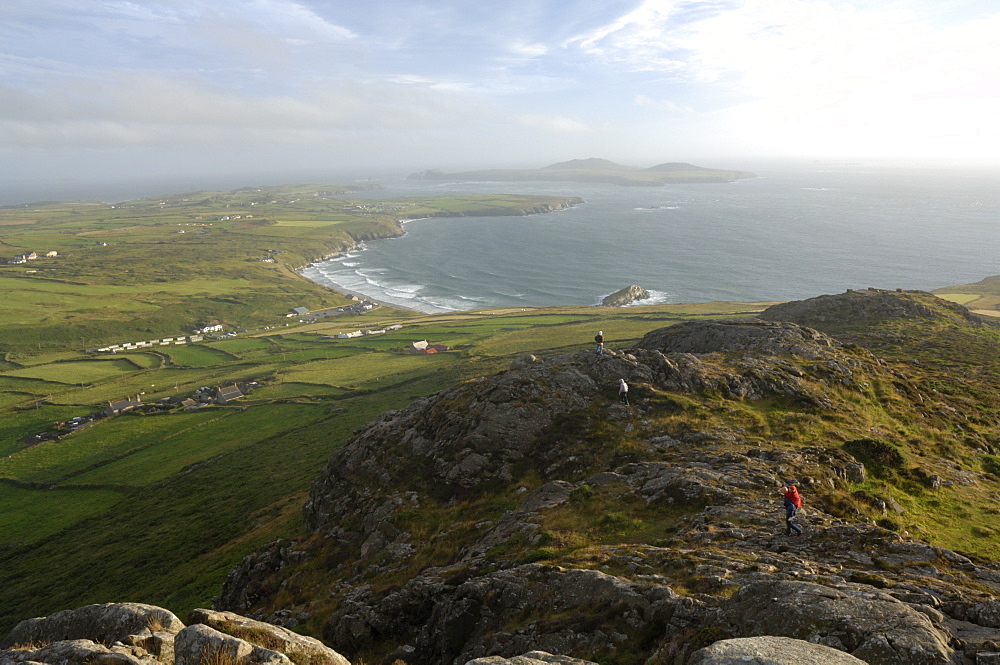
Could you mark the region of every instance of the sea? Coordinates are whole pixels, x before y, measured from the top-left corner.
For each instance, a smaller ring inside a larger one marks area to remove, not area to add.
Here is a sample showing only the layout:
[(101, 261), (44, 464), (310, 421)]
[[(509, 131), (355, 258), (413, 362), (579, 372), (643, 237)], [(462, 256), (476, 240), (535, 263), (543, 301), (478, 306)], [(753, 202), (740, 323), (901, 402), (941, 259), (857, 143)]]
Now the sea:
[(378, 179), (381, 189), (350, 196), (376, 198), (507, 193), (581, 196), (585, 203), (563, 211), (519, 217), (428, 218), (406, 222), (403, 237), (364, 243), (353, 251), (303, 268), (302, 275), (328, 287), (401, 307), (429, 313), (493, 308), (597, 305), (605, 295), (636, 283), (653, 295), (637, 305), (723, 301), (786, 301), (868, 287), (929, 290), (977, 281), (1000, 272), (1000, 170), (811, 163), (790, 165), (738, 166), (759, 176), (726, 184), (680, 184), (651, 187), (558, 182), (463, 182)]

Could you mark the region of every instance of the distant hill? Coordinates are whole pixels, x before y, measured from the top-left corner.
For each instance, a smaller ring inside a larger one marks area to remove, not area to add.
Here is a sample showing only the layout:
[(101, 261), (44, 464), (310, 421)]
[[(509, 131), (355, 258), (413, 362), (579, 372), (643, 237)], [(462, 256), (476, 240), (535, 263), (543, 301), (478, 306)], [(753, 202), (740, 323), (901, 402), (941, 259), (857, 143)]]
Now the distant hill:
[(586, 159), (576, 159), (558, 163), (543, 167), (543, 170), (640, 170), (635, 167), (624, 166), (608, 160), (600, 158), (590, 158)]
[(537, 169), (493, 169), (448, 173), (434, 168), (410, 174), (407, 179), (425, 180), (482, 181), (564, 181), (602, 183), (635, 186), (657, 186), (669, 183), (729, 183), (737, 180), (757, 177), (754, 173), (743, 171), (707, 168), (686, 163), (670, 162), (646, 168), (623, 165), (601, 158), (588, 158), (556, 163)]

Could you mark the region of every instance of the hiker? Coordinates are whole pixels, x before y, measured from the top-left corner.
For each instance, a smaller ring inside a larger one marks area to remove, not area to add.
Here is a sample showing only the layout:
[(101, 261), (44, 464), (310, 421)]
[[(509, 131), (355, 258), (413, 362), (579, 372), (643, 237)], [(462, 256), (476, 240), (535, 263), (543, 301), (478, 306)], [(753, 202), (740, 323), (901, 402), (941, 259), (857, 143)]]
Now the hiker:
[(619, 393), (621, 400), (625, 405), (629, 405), (628, 398), (628, 392), (629, 388), (628, 385), (622, 377), (619, 385)]
[(604, 340), (603, 331), (599, 331), (594, 339), (597, 345), (595, 351), (596, 355), (603, 355), (604, 351)]
[(784, 505), (786, 513), (786, 536), (791, 536), (793, 530), (798, 534), (802, 534), (802, 528), (793, 521), (797, 513), (802, 505), (802, 501), (795, 485), (782, 487), (782, 492), (784, 500)]

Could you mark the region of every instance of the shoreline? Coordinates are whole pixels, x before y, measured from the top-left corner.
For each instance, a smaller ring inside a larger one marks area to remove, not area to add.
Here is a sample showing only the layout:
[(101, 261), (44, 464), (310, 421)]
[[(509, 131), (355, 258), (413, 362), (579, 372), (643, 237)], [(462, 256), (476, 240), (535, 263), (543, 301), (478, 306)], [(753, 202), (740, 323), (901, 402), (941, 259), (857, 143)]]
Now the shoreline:
[[(299, 276), (323, 287), (329, 290), (349, 298), (353, 297), (359, 300), (366, 300), (374, 303), (382, 307), (390, 308), (422, 314), (429, 313), (415, 308), (390, 302), (381, 298), (352, 289), (345, 288), (340, 285), (333, 285), (310, 277), (303, 272), (311, 268), (316, 269), (316, 262), (311, 263), (295, 271)], [(331, 260), (342, 254), (337, 254), (323, 260), (325, 261)]]

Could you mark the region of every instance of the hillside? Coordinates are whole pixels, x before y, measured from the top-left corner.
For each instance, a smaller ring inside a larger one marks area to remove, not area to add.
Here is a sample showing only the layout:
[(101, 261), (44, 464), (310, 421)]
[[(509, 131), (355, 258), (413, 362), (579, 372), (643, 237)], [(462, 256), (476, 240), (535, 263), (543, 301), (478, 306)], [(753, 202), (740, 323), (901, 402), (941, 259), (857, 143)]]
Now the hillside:
[[(997, 454), (999, 332), (926, 293), (872, 291), (860, 305), (851, 293), (770, 308), (758, 319), (692, 321), (652, 330), (634, 343), (599, 357), (588, 351), (520, 356), (506, 371), (459, 385), (384, 415), (363, 428), (335, 454), (313, 484), (304, 507), (305, 531), (295, 540), (275, 542), (251, 555), (231, 573), (216, 606), (313, 632), (347, 657), (368, 662), (457, 663), (493, 654), (509, 657), (535, 649), (609, 663), (683, 663), (695, 649), (723, 638), (774, 635), (810, 640), (848, 652), (871, 664), (968, 663), (1000, 642), (1000, 554), (995, 539), (1000, 511), (1000, 459)], [(806, 500), (803, 536), (785, 536), (778, 487), (798, 484)], [(860, 340), (877, 339), (883, 355), (786, 319), (835, 315), (836, 327)], [(920, 345), (954, 328), (953, 347), (920, 360), (897, 357), (890, 341)], [(630, 383), (629, 405), (618, 402), (618, 379)], [(976, 372), (948, 364), (963, 353)]]
[(671, 183), (726, 183), (757, 176), (752, 173), (743, 171), (707, 168), (684, 163), (666, 163), (648, 168), (625, 166), (602, 158), (573, 159), (536, 169), (494, 169), (449, 173), (432, 169), (410, 174), (407, 179), (467, 181), (564, 181), (613, 184), (631, 186), (659, 186)]

